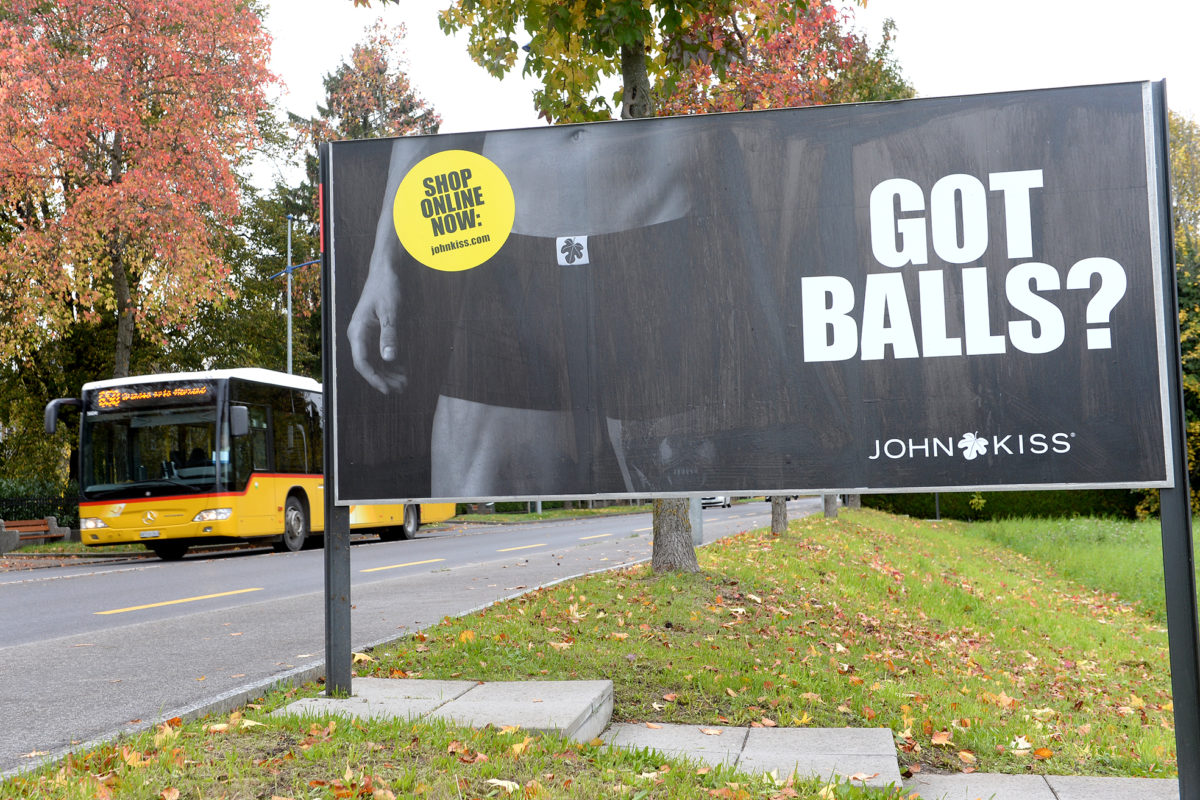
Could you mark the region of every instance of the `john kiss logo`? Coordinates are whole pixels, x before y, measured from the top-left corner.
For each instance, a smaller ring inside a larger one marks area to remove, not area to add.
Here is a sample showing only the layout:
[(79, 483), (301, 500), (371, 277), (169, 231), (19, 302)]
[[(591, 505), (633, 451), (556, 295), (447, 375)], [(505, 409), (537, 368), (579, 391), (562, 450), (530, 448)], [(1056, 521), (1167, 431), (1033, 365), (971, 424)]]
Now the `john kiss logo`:
[(1050, 453), (1060, 455), (1070, 452), (1075, 433), (1058, 432), (1049, 434), (1045, 433), (993, 435), (981, 434), (977, 431), (965, 432), (956, 442), (955, 436), (875, 440), (873, 454), (868, 456), (868, 460), (888, 459), (893, 460), (923, 458), (956, 457), (960, 456), (970, 462), (987, 455), (998, 456), (1043, 455)]

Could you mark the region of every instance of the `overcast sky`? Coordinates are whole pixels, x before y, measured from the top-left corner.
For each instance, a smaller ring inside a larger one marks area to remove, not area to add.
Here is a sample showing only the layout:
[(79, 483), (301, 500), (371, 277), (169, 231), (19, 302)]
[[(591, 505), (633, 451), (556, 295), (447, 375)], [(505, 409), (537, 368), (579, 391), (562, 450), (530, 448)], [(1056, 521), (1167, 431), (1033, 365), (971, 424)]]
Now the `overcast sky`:
[[(875, 38), (886, 16), (897, 22), (896, 52), (904, 73), (922, 97), (1149, 79), (1167, 78), (1169, 106), (1192, 118), (1200, 118), (1200, 71), (1196, 43), (1200, 34), (1200, 3), (1195, 0), (1147, 0), (1134, 4), (1095, 0), (871, 0), (866, 9), (855, 8), (857, 26)], [(402, 0), (398, 6), (354, 8), (352, 0), (270, 0), (268, 23), (274, 37), (271, 65), (286, 84), (285, 108), (310, 115), (323, 94), (321, 78), (343, 60), (374, 18), (407, 25), (408, 71), (419, 94), (429, 100), (443, 117), (443, 133), (540, 125), (531, 102), (532, 83), (514, 77), (499, 82), (471, 63), (465, 52), (465, 40), (446, 37), (436, 25), (436, 14), (451, 0)]]

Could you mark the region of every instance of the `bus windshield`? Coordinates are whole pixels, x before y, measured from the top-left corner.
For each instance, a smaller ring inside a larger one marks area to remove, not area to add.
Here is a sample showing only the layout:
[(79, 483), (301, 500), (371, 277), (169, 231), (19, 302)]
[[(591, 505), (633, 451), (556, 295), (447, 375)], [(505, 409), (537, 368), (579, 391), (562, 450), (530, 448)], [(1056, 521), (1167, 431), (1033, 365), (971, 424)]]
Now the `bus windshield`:
[(220, 489), (217, 484), (217, 463), (229, 464), (228, 429), (222, 425), (218, 442), (217, 407), (211, 405), (142, 409), (86, 414), (83, 423), (87, 431), (83, 437), (81, 488), (84, 498), (95, 499), (110, 498), (122, 495), (150, 496), (213, 491)]

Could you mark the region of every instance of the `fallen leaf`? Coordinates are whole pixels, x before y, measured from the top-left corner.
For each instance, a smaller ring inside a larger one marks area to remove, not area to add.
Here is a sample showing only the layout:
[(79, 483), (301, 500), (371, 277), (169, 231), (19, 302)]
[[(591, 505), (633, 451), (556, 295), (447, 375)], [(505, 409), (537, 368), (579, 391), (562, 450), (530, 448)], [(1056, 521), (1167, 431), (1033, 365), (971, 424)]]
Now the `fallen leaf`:
[(663, 694), (662, 699), (668, 702), (675, 702), (678, 696), (674, 693)]
[(709, 728), (701, 728), (700, 730), (703, 734), (711, 736), (723, 735), (723, 729)]
[(869, 774), (859, 772), (852, 775), (847, 778), (852, 782), (865, 782), (874, 778), (878, 777), (879, 773)]
[(161, 800), (177, 800), (180, 796), (180, 791), (174, 787), (166, 787), (160, 794)]
[(178, 729), (173, 727), (166, 723), (157, 727), (153, 742), (154, 741), (155, 747), (161, 747), (165, 744), (177, 738), (179, 733)]
[(1033, 755), (1035, 759), (1044, 760), (1052, 757), (1054, 754), (1052, 750), (1046, 747), (1040, 747), (1033, 750)]
[(352, 652), (352, 664), (374, 663), (375, 659), (365, 653), (359, 652)]
[(648, 729), (652, 729), (656, 730), (662, 728), (663, 725), (650, 722), (646, 722), (645, 725)]
[(977, 761), (976, 756), (971, 752), (967, 750), (963, 750), (958, 753), (959, 760), (966, 764), (975, 764)]
[(950, 732), (944, 730), (934, 732), (931, 736), (931, 743), (935, 746), (948, 746), (951, 742), (951, 736)]
[(520, 755), (528, 748), (529, 744), (533, 741), (533, 737), (525, 737), (523, 741), (512, 745), (511, 747), (511, 751), (514, 756)]
[(140, 768), (151, 762), (143, 755), (143, 753), (129, 747), (122, 747), (122, 757), (126, 764), (133, 768)]

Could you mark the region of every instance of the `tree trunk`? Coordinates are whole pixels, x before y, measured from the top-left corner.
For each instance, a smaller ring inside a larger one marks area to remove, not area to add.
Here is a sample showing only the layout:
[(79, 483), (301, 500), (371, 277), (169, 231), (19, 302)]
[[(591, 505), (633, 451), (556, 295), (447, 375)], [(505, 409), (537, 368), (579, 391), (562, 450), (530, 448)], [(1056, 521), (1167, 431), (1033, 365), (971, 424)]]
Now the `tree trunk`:
[(786, 504), (787, 500), (786, 496), (771, 496), (771, 533), (774, 535), (782, 535), (787, 531), (788, 523), (787, 507)]
[(700, 571), (692, 537), (692, 528), (689, 513), (689, 500), (685, 498), (659, 498), (654, 500), (653, 510), (653, 540), (651, 568), (656, 573), (673, 571), (695, 573)]
[(850, 494), (846, 496), (846, 507), (852, 509), (861, 509), (862, 507), (861, 494)]
[(633, 45), (623, 45), (621, 49), (621, 61), (623, 88), (622, 118), (627, 119), (653, 117), (654, 111), (647, 67), (644, 43), (640, 41)]
[(113, 377), (121, 378), (129, 376), (131, 356), (135, 329), (134, 310), (129, 280), (126, 273), (120, 245), (113, 245), (111, 249), (111, 266), (116, 304), (117, 320), (117, 329)]
[(835, 494), (823, 494), (824, 512), (824, 516), (829, 519), (836, 519), (838, 515), (838, 496)]
[[(692, 528), (689, 517), (689, 500), (684, 497), (653, 500), (653, 546), (651, 567), (654, 572), (674, 571), (700, 572), (692, 537)], [(640, 41), (631, 46), (627, 45), (621, 47), (621, 62), (623, 89), (622, 119), (629, 119), (650, 117), (654, 114), (644, 44)]]
[[(129, 375), (132, 349), (136, 324), (131, 286), (124, 257), (124, 247), (119, 229), (111, 234), (108, 244), (116, 305), (117, 319), (117, 336), (115, 345), (113, 378), (123, 378)], [(110, 153), (109, 177), (114, 186), (123, 180), (124, 164), (123, 133), (116, 132)]]

